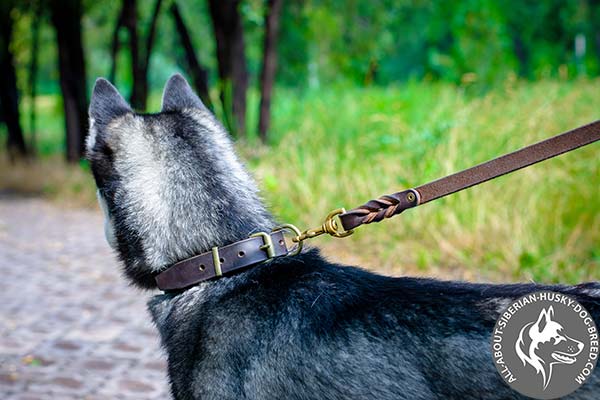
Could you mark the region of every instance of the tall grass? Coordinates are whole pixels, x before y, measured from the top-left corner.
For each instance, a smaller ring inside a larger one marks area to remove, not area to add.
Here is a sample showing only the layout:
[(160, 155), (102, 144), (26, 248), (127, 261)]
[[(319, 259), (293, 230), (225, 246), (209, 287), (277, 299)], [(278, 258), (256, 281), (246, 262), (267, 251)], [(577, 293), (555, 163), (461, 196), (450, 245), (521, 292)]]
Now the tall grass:
[[(257, 152), (249, 147), (243, 149), (272, 209), (283, 220), (305, 227), (317, 226), (329, 210), (342, 206), (351, 208), (380, 195), (419, 185), (594, 120), (600, 116), (600, 81), (515, 83), (479, 98), (449, 85), (415, 83), (393, 88), (345, 89), (321, 90), (299, 98), (294, 93), (278, 92), (274, 113), (275, 146)], [(362, 227), (351, 237), (344, 239), (316, 239), (313, 244), (322, 246), (330, 257), (364, 265), (389, 273), (421, 273), (481, 280), (523, 280), (572, 282), (600, 278), (600, 145), (596, 144), (407, 212), (389, 221)]]
[[(380, 195), (419, 185), (599, 118), (600, 80), (586, 80), (574, 82), (549, 81), (534, 83), (511, 82), (499, 90), (475, 97), (467, 90), (444, 84), (414, 83), (388, 88), (333, 88), (299, 93), (282, 89), (277, 90), (273, 111), (272, 142), (271, 146), (258, 146), (254, 140), (238, 143), (238, 148), (259, 181), (266, 200), (280, 221), (293, 223), (302, 228), (318, 226), (329, 210), (340, 207), (351, 208)], [(359, 228), (355, 234), (345, 239), (321, 238), (312, 240), (332, 259), (366, 266), (387, 273), (447, 276), (476, 280), (528, 280), (569, 283), (600, 278), (600, 145), (596, 144), (406, 212), (388, 221)], [(63, 138), (59, 129), (56, 134), (39, 134), (40, 140), (49, 149)], [(58, 179), (46, 185), (45, 192), (56, 194), (69, 185), (62, 182)], [(81, 190), (92, 191), (90, 184)]]

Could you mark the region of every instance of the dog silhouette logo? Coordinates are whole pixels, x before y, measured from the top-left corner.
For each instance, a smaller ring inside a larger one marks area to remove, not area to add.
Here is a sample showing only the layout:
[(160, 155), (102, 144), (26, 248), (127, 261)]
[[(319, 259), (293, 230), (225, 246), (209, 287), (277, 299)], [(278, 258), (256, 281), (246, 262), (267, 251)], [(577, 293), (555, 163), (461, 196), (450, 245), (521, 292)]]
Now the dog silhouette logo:
[(598, 357), (599, 337), (595, 323), (589, 313), (579, 302), (567, 295), (560, 293), (543, 291), (531, 293), (520, 298), (496, 304), (502, 305), (492, 337), (492, 354), (495, 365), (503, 380), (513, 389), (527, 396), (538, 399), (555, 399), (569, 394), (581, 387), (591, 375)]
[(585, 346), (583, 342), (573, 338), (565, 333), (565, 329), (561, 323), (555, 320), (554, 308), (551, 306), (546, 309), (542, 309), (536, 321), (533, 321), (525, 325), (520, 331), (518, 339), (515, 345), (515, 349), (518, 356), (525, 366), (527, 364), (535, 369), (538, 374), (541, 374), (543, 382), (543, 389), (545, 390), (550, 382), (554, 366), (558, 364), (565, 364), (570, 365), (576, 362), (576, 357), (581, 353)]

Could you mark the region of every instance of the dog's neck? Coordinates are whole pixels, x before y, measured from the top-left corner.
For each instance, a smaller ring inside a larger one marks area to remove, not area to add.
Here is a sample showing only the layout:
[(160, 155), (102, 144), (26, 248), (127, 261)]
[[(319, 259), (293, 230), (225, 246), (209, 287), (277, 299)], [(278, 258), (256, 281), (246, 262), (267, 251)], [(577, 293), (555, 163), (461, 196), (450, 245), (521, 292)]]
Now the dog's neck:
[(100, 202), (106, 212), (106, 232), (108, 241), (116, 250), (125, 265), (125, 271), (135, 284), (144, 287), (155, 287), (154, 274), (174, 263), (210, 249), (246, 238), (251, 233), (271, 229), (273, 219), (262, 203), (255, 183), (236, 156), (231, 138), (214, 116), (202, 103), (182, 76), (176, 74), (168, 81), (163, 94), (161, 112), (156, 114), (136, 114), (118, 92), (107, 80), (100, 79), (96, 82), (90, 105), (90, 130), (86, 144), (93, 173), (100, 192)]
[[(154, 287), (154, 275), (171, 265), (185, 259), (208, 251), (215, 246), (222, 246), (245, 239), (251, 234), (262, 231), (269, 231), (275, 226), (274, 219), (262, 203), (253, 180), (245, 171), (235, 157), (229, 160), (227, 173), (211, 172), (212, 178), (189, 180), (176, 185), (177, 174), (182, 174), (182, 170), (170, 170), (166, 168), (159, 174), (154, 174), (154, 187), (141, 188), (137, 196), (145, 196), (145, 201), (138, 201), (134, 198), (119, 199), (120, 203), (128, 204), (116, 218), (105, 211), (106, 225), (105, 230), (108, 242), (116, 249), (125, 264), (125, 273), (137, 284), (144, 287)], [(169, 190), (161, 190), (161, 180), (169, 180), (164, 186)], [(153, 199), (158, 191), (162, 197)], [(101, 205), (104, 200), (100, 197)]]

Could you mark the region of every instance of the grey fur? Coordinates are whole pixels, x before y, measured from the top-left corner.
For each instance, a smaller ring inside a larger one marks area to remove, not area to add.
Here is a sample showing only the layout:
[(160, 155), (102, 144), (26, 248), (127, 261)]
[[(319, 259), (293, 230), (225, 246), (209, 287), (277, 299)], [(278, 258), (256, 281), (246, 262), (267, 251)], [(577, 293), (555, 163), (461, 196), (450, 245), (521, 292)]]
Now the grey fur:
[(193, 91), (185, 79), (179, 74), (174, 74), (169, 80), (165, 86), (163, 93), (161, 111), (174, 111), (191, 108), (202, 109), (206, 110), (206, 108), (198, 97)]
[[(182, 88), (181, 77), (176, 74), (166, 85), (164, 104), (171, 110), (158, 114), (134, 114), (108, 80), (99, 79), (93, 91), (90, 117), (93, 122), (88, 143), (88, 154), (101, 196), (105, 200), (116, 238), (118, 251), (125, 264), (125, 271), (131, 277), (142, 277), (136, 283), (149, 287), (154, 286), (152, 274), (177, 261), (208, 250), (214, 246), (239, 240), (258, 230), (269, 230), (273, 225), (272, 219), (258, 196), (258, 189), (235, 155), (232, 143), (224, 129), (206, 108), (192, 108), (185, 84), (178, 97), (175, 92)], [(179, 103), (180, 109), (173, 109)]]
[[(600, 309), (600, 284), (592, 283), (571, 287), (528, 284), (506, 285), (487, 285), (408, 278), (391, 278), (327, 262), (314, 249), (293, 257), (280, 258), (222, 279), (206, 282), (185, 291), (156, 295), (148, 305), (166, 351), (173, 397), (178, 400), (216, 399), (523, 399), (503, 383), (494, 366), (490, 351), (490, 340), (496, 319), (506, 303), (534, 290), (554, 290), (574, 296), (599, 321)], [(242, 239), (252, 232), (268, 230), (275, 224), (259, 198), (257, 187), (236, 156), (226, 132), (210, 112), (206, 110), (179, 75), (167, 82), (161, 114), (135, 114), (121, 104), (122, 98), (107, 81), (98, 80), (92, 100), (91, 118), (96, 120), (87, 149), (101, 198), (106, 202), (107, 216), (127, 275), (137, 286), (152, 287), (155, 273), (178, 260)], [(575, 399), (596, 399), (600, 390), (600, 374), (596, 371), (583, 387), (568, 398)]]
[(96, 124), (105, 125), (107, 124), (115, 118), (132, 112), (131, 108), (113, 85), (103, 78), (99, 78), (96, 82), (93, 91), (90, 104), (89, 113), (90, 118), (94, 119)]

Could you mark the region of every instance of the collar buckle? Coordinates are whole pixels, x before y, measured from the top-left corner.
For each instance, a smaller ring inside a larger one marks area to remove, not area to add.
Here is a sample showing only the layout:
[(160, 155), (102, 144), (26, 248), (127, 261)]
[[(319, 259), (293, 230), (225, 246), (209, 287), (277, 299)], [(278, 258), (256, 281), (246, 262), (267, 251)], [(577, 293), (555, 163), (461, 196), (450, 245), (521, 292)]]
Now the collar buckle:
[(258, 232), (249, 236), (250, 237), (262, 237), (263, 241), (264, 244), (259, 247), (261, 250), (265, 250), (269, 259), (271, 259), (275, 257), (275, 250), (272, 239), (271, 235), (265, 232)]

